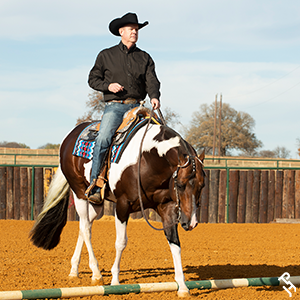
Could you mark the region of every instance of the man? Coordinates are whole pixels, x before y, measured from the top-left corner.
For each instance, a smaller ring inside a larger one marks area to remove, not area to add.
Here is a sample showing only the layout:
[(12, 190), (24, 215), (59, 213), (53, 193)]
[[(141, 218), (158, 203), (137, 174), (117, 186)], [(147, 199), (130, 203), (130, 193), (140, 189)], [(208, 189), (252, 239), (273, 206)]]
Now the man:
[[(135, 107), (139, 106), (139, 102), (149, 95), (153, 109), (161, 108), (159, 100), (160, 94), (160, 83), (156, 75), (154, 63), (149, 54), (136, 47), (136, 43), (138, 39), (138, 30), (149, 24), (148, 22), (140, 23), (138, 21), (137, 15), (133, 13), (128, 13), (120, 18), (114, 19), (109, 25), (109, 29), (113, 35), (121, 36), (121, 42), (117, 45), (108, 49), (101, 51), (98, 55), (94, 66), (90, 72), (88, 82), (91, 88), (102, 92), (104, 96), (105, 108), (95, 145), (93, 155), (91, 178), (90, 182), (92, 187), (98, 176), (106, 151), (110, 147), (114, 133), (122, 122), (125, 112)], [(95, 186), (88, 196), (89, 201), (100, 204), (103, 200), (100, 194), (100, 188)]]

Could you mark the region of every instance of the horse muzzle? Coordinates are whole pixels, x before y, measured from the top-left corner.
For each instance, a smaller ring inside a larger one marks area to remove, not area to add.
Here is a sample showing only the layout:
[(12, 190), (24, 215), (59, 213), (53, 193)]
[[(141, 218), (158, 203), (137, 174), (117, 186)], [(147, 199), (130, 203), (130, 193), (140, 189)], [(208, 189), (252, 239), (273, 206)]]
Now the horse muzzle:
[(198, 224), (197, 217), (196, 219), (196, 214), (193, 214), (191, 218), (188, 218), (182, 211), (181, 216), (180, 223), (182, 227), (185, 231), (190, 231), (194, 229)]

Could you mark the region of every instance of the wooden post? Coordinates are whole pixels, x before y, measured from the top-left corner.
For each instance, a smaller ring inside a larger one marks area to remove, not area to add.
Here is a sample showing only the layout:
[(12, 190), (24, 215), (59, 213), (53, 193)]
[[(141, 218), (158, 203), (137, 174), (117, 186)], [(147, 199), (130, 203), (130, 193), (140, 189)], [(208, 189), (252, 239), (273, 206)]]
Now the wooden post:
[(246, 223), (250, 223), (253, 222), (252, 213), (252, 202), (253, 184), (253, 172), (252, 170), (248, 170), (247, 175), (247, 181), (246, 204), (246, 210), (245, 221)]
[(287, 217), (291, 219), (294, 219), (295, 217), (295, 171), (293, 170), (288, 170), (288, 185), (287, 189), (288, 195), (288, 204)]
[(238, 190), (239, 170), (234, 170), (229, 172), (229, 182), (229, 223), (233, 223), (237, 221), (237, 210)]
[(220, 170), (214, 169), (215, 170), (211, 170), (211, 179), (210, 190), (209, 195), (210, 193), (209, 206), (209, 217), (208, 219), (209, 223), (217, 223), (218, 209), (218, 201), (219, 181), (219, 176)]
[(6, 219), (6, 182), (6, 167), (0, 167), (0, 219)]
[(237, 223), (245, 223), (246, 202), (246, 198), (247, 178), (247, 171), (240, 171), (239, 174), (239, 187), (238, 198), (237, 217)]
[(209, 202), (209, 198), (210, 174), (210, 170), (207, 170), (205, 171), (207, 176), (205, 176), (205, 186), (203, 189), (201, 196), (201, 203), (200, 218), (200, 222), (203, 223), (207, 223), (208, 221), (208, 210)]
[(269, 172), (268, 191), (268, 208), (267, 221), (268, 223), (273, 221), (274, 220), (275, 208), (275, 172), (274, 170), (270, 170)]
[(14, 213), (14, 218), (15, 220), (19, 220), (20, 216), (20, 167), (14, 167), (14, 173), (13, 171), (14, 177), (13, 193), (14, 197), (13, 199)]
[(7, 190), (7, 195), (6, 193), (7, 200), (6, 204), (7, 210), (6, 215), (6, 219), (13, 219), (14, 217), (14, 204), (13, 206), (14, 199), (14, 195), (13, 191), (14, 185), (14, 178), (13, 174), (14, 170), (14, 167), (7, 167), (7, 186), (6, 184)]
[(31, 167), (27, 169), (28, 173), (28, 214), (27, 219), (30, 220), (31, 220), (32, 215), (31, 217), (31, 215), (32, 195), (32, 169)]
[(300, 218), (300, 170), (296, 170), (295, 173), (295, 218), (298, 219)]
[(268, 171), (264, 170), (261, 173), (261, 187), (260, 196), (259, 215), (259, 223), (267, 223), (267, 216), (268, 198)]
[(23, 167), (20, 170), (20, 220), (27, 220), (28, 216), (28, 173), (27, 168)]
[(220, 171), (219, 188), (219, 202), (218, 207), (219, 205), (218, 214), (219, 212), (218, 222), (221, 223), (225, 223), (226, 215), (226, 190), (227, 176), (227, 172), (226, 170), (222, 170)]
[(282, 208), (283, 190), (283, 171), (279, 170), (276, 173), (275, 192), (275, 204), (274, 219), (281, 218), (282, 218)]
[(261, 171), (259, 170), (254, 170), (253, 175), (253, 185), (252, 204), (252, 222), (254, 223), (258, 223), (259, 219), (259, 208), (260, 190), (260, 179)]
[(288, 170), (284, 170), (283, 175), (283, 189), (282, 206), (282, 218), (288, 218), (288, 179)]
[(43, 206), (44, 189), (43, 180), (43, 168), (39, 167), (35, 168), (35, 174), (34, 179), (35, 183), (34, 185), (35, 189), (34, 200), (34, 219), (36, 218), (41, 211)]

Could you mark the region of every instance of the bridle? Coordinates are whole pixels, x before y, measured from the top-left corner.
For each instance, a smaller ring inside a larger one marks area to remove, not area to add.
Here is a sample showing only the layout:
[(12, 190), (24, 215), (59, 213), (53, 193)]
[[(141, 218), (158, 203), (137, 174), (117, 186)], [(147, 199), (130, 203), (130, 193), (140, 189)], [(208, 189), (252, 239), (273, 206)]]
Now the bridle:
[[(177, 215), (178, 213), (177, 219), (177, 223), (179, 223), (181, 218), (181, 213), (180, 200), (178, 188), (178, 173), (181, 168), (184, 168), (188, 166), (191, 158), (192, 164), (192, 171), (191, 176), (192, 176), (196, 173), (196, 169), (195, 158), (197, 156), (192, 155), (188, 155), (187, 157), (187, 161), (182, 165), (177, 164), (177, 168), (174, 172), (172, 176), (172, 177), (174, 180), (174, 187), (176, 198), (176, 203), (175, 208), (177, 208)], [(178, 162), (179, 160), (179, 154), (178, 156)], [(200, 160), (199, 161), (202, 163)]]
[[(187, 161), (182, 165), (180, 165), (179, 152), (178, 153), (178, 163), (177, 168), (174, 172), (172, 176), (174, 180), (174, 186), (176, 198), (176, 203), (175, 207), (177, 210), (177, 220), (172, 224), (167, 227), (159, 228), (157, 228), (150, 224), (146, 216), (143, 205), (141, 191), (140, 165), (141, 161), (142, 152), (142, 148), (143, 142), (144, 140), (153, 115), (153, 110), (152, 108), (150, 115), (144, 134), (142, 138), (139, 151), (138, 166), (138, 191), (139, 199), (141, 210), (143, 217), (149, 226), (153, 229), (159, 231), (164, 230), (178, 224), (180, 221), (181, 217), (181, 213), (180, 200), (178, 188), (178, 173), (181, 168), (185, 168), (186, 167), (190, 164), (190, 159), (193, 167), (191, 175), (192, 177), (196, 172), (196, 167), (195, 158), (203, 165), (202, 161), (196, 156), (191, 154), (187, 155)], [(164, 125), (166, 125), (161, 113), (159, 109), (159, 112), (160, 116), (164, 123)], [(184, 145), (189, 154), (190, 152), (184, 140), (183, 140), (184, 141)], [(181, 136), (180, 139), (182, 140)]]

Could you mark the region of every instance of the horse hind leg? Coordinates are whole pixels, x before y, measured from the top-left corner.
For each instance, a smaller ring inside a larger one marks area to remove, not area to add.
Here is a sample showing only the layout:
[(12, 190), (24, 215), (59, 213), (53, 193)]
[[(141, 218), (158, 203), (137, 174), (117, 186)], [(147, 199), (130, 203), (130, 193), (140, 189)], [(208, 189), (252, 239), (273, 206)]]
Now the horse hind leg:
[(91, 228), (93, 222), (99, 214), (103, 213), (103, 206), (97, 206), (91, 204), (85, 200), (79, 199), (75, 195), (75, 207), (80, 219), (79, 225), (80, 229), (76, 247), (73, 256), (71, 260), (71, 271), (69, 275), (71, 277), (78, 276), (78, 268), (80, 261), (81, 252), (83, 247), (83, 243), (87, 244), (86, 245), (89, 256), (89, 266), (92, 271), (92, 280), (94, 284), (103, 283), (103, 279), (101, 273), (99, 269), (98, 262), (96, 258), (92, 247), (91, 238)]
[(116, 237), (115, 247), (116, 251), (116, 255), (114, 263), (111, 269), (112, 277), (111, 285), (119, 285), (119, 279), (120, 265), (121, 257), (123, 252), (126, 247), (128, 239), (127, 234), (127, 221), (122, 222), (118, 219), (117, 214), (115, 211), (115, 217)]

